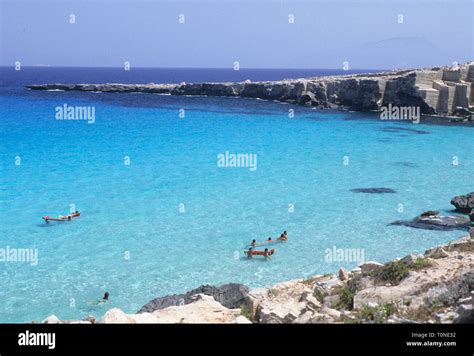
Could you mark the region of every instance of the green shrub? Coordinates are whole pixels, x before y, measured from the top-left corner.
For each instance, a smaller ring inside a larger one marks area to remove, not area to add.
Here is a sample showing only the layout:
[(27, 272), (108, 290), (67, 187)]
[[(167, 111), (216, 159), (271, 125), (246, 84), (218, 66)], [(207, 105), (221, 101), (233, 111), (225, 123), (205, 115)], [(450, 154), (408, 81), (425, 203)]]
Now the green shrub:
[(350, 286), (344, 286), (338, 290), (339, 300), (336, 304), (335, 307), (337, 309), (351, 310), (353, 309), (353, 305), (355, 293), (355, 289)]
[(242, 304), (240, 307), (241, 315), (245, 317), (251, 321), (253, 321), (252, 311), (248, 305)]
[(396, 305), (392, 304), (385, 304), (380, 306), (374, 307), (364, 306), (357, 311), (357, 318), (359, 322), (369, 322), (376, 323), (380, 324), (385, 322), (387, 317), (396, 313), (397, 309)]
[(393, 285), (396, 285), (407, 276), (409, 272), (409, 268), (404, 262), (398, 261), (392, 261), (394, 262), (389, 262), (384, 265), (379, 269), (371, 272), (371, 276), (375, 278), (375, 280), (379, 282), (390, 283)]
[(410, 269), (414, 270), (418, 270), (426, 268), (431, 266), (432, 264), (432, 262), (426, 258), (420, 257), (418, 257), (413, 263)]

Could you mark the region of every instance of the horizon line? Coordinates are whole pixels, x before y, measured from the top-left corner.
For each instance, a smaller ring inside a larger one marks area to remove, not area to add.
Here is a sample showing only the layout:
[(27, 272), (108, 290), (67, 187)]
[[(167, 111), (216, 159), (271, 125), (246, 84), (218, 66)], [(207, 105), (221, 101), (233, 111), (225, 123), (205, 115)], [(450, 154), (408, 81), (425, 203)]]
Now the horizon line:
[[(346, 70), (342, 68), (317, 67), (311, 68), (297, 68), (275, 67), (242, 67), (238, 70), (234, 70), (232, 66), (228, 67), (171, 67), (165, 66), (161, 67), (145, 66), (131, 66), (130, 71), (134, 69), (226, 69), (238, 72), (238, 71), (243, 70), (339, 70), (343, 71), (366, 70), (387, 70), (410, 69), (408, 68), (392, 68), (394, 69), (386, 68), (354, 68)], [(85, 66), (63, 65), (22, 65), (21, 68), (79, 68), (102, 69), (123, 69), (123, 66)], [(0, 65), (0, 68), (15, 68), (15, 65)]]

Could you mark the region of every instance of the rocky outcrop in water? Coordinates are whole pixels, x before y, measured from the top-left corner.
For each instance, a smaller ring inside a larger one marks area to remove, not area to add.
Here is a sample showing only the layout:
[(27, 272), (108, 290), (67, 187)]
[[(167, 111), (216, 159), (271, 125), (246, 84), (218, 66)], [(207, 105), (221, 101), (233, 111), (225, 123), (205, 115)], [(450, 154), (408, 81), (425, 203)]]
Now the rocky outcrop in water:
[(195, 301), (195, 296), (201, 294), (213, 297), (219, 303), (228, 308), (239, 308), (243, 302), (249, 291), (247, 286), (240, 284), (227, 284), (219, 287), (204, 285), (186, 293), (178, 295), (173, 295), (156, 298), (149, 302), (140, 309), (137, 313), (142, 313), (146, 312), (150, 313), (154, 311), (172, 306), (186, 305)]
[(448, 231), (455, 230), (468, 230), (470, 225), (470, 221), (467, 217), (452, 215), (454, 216), (445, 216), (439, 215), (439, 212), (435, 211), (428, 211), (415, 218), (412, 220), (402, 220), (393, 222), (388, 225), (408, 226), (409, 227), (430, 230)]
[(462, 213), (469, 214), (474, 208), (474, 192), (472, 192), (465, 195), (461, 195), (454, 197), (451, 201), (451, 205), (455, 206), (456, 210)]
[(474, 108), (474, 62), (455, 67), (440, 67), (427, 69), (403, 70), (379, 73), (297, 79), (268, 82), (213, 83), (147, 84), (38, 84), (26, 86), (33, 90), (54, 90), (108, 92), (129, 92), (183, 95), (224, 96), (267, 99), (320, 108), (342, 107), (358, 111), (377, 111), (389, 105), (400, 107), (418, 107), (422, 114), (457, 115), (466, 121), (473, 120)]

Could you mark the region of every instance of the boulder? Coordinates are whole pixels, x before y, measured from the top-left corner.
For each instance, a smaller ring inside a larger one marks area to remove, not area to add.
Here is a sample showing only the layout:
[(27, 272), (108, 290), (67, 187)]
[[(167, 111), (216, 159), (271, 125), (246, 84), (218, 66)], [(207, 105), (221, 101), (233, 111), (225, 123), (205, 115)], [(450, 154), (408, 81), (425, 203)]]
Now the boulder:
[(431, 305), (440, 304), (438, 303), (445, 304), (449, 304), (447, 303), (451, 300), (450, 299), (455, 299), (450, 296), (450, 290), (445, 286), (441, 285), (439, 286), (435, 286), (429, 289), (427, 293), (427, 302)]
[(136, 323), (135, 320), (123, 312), (121, 309), (117, 308), (113, 308), (113, 309), (108, 310), (103, 316), (100, 321), (100, 323), (107, 324), (132, 324)]
[(299, 301), (300, 302), (302, 302), (306, 303), (306, 309), (311, 310), (309, 311), (314, 311), (318, 310), (321, 306), (321, 305), (320, 301), (315, 298), (312, 292), (304, 291)]
[(258, 320), (259, 318), (258, 311), (259, 313), (259, 307), (262, 301), (268, 298), (268, 289), (264, 288), (260, 288), (252, 290), (248, 293), (248, 294), (245, 300), (245, 305), (249, 308), (253, 320)]
[(310, 319), (309, 323), (313, 324), (317, 324), (324, 323), (322, 324), (334, 323), (334, 319), (330, 316), (327, 314), (319, 313), (315, 313), (311, 319)]
[(260, 317), (259, 322), (265, 324), (282, 324), (293, 323), (302, 313), (303, 306), (299, 304), (293, 303), (286, 303), (281, 305), (273, 304), (271, 308), (269, 307), (264, 307), (260, 310), (259, 315)]
[(179, 306), (172, 306), (162, 309), (156, 310), (152, 313), (146, 312), (135, 314), (126, 314), (118, 308), (114, 308), (106, 312), (101, 319), (101, 323), (110, 324), (126, 323), (135, 324), (162, 323), (220, 323), (248, 323), (249, 321), (241, 315), (240, 309), (228, 309), (218, 302), (211, 296), (200, 294), (196, 294), (190, 303)]
[(456, 196), (451, 200), (451, 204), (455, 207), (456, 211), (462, 212), (467, 214), (467, 213), (471, 212), (472, 209), (474, 209), (474, 192), (472, 192), (465, 195), (462, 195)]
[(335, 294), (336, 295), (331, 295), (325, 296), (322, 303), (324, 307), (331, 308), (335, 307), (338, 303), (339, 303), (340, 299), (339, 295)]
[(437, 259), (448, 257), (450, 255), (441, 247), (436, 247), (438, 248), (430, 249), (430, 250), (426, 252), (426, 256), (430, 258)]
[(349, 274), (347, 270), (345, 268), (341, 267), (339, 270), (338, 274), (338, 278), (342, 281), (344, 281), (348, 279), (349, 278)]
[(453, 320), (453, 323), (460, 323), (473, 324), (474, 322), (474, 309), (472, 303), (471, 305), (467, 304), (462, 304), (457, 308), (456, 312), (458, 316)]
[(457, 313), (453, 311), (448, 311), (450, 312), (442, 313), (437, 313), (435, 316), (437, 322), (443, 324), (449, 324), (453, 323), (453, 320), (458, 317), (458, 314)]
[(314, 315), (314, 312), (308, 310), (300, 315), (294, 322), (294, 323), (301, 324), (309, 324)]
[[(191, 324), (200, 323), (235, 323), (237, 319), (241, 314), (240, 309), (230, 309), (225, 307), (214, 299), (212, 296), (201, 294), (193, 296), (193, 302), (180, 306), (172, 306), (167, 308), (154, 311), (152, 314), (156, 319), (158, 323), (187, 323)], [(136, 314), (137, 317), (148, 313), (144, 313), (142, 314)], [(237, 322), (240, 322), (244, 319), (240, 318)]]
[(45, 319), (44, 318), (43, 323), (48, 324), (56, 324), (60, 323), (60, 322), (59, 318), (55, 315), (53, 315), (55, 314), (51, 315)]
[(235, 324), (252, 324), (252, 322), (248, 319), (242, 315), (241, 315), (237, 317), (234, 321)]
[(140, 309), (137, 313), (152, 312), (156, 310), (163, 309), (172, 306), (176, 306), (188, 304), (193, 301), (193, 296), (200, 294), (211, 296), (224, 306), (231, 309), (238, 308), (245, 303), (245, 299), (250, 289), (244, 285), (231, 283), (233, 284), (228, 284), (217, 287), (208, 285), (204, 285), (186, 293), (178, 295), (173, 295), (155, 298)]
[(420, 254), (410, 254), (401, 259), (400, 261), (404, 263), (409, 267), (410, 267), (414, 264), (416, 260), (420, 258), (424, 258), (424, 256)]
[(321, 309), (319, 313), (321, 314), (325, 314), (329, 316), (333, 319), (335, 320), (339, 320), (341, 316), (341, 312), (335, 309), (325, 307)]

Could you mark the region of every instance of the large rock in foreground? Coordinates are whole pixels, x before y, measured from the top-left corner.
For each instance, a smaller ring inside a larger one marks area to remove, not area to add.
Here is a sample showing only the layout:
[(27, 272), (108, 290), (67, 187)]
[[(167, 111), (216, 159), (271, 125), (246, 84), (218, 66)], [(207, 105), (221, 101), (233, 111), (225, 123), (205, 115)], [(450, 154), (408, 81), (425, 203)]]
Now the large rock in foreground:
[(194, 295), (190, 304), (179, 306), (173, 306), (151, 312), (145, 312), (137, 314), (126, 314), (118, 308), (114, 308), (106, 312), (99, 322), (109, 324), (125, 323), (138, 324), (161, 323), (187, 323), (191, 324), (198, 323), (250, 323), (250, 321), (242, 316), (239, 309), (230, 309), (217, 302), (213, 297), (202, 294)]
[(457, 211), (468, 214), (474, 209), (474, 192), (472, 192), (465, 195), (460, 195), (455, 197), (451, 200), (451, 204), (455, 207)]
[(193, 302), (196, 295), (201, 294), (211, 296), (218, 302), (227, 308), (239, 308), (244, 302), (249, 290), (245, 285), (239, 284), (227, 284), (219, 287), (208, 285), (204, 285), (186, 293), (178, 295), (173, 295), (155, 298), (140, 309), (138, 313), (152, 312), (156, 310), (163, 309), (172, 306), (176, 306), (185, 305)]

